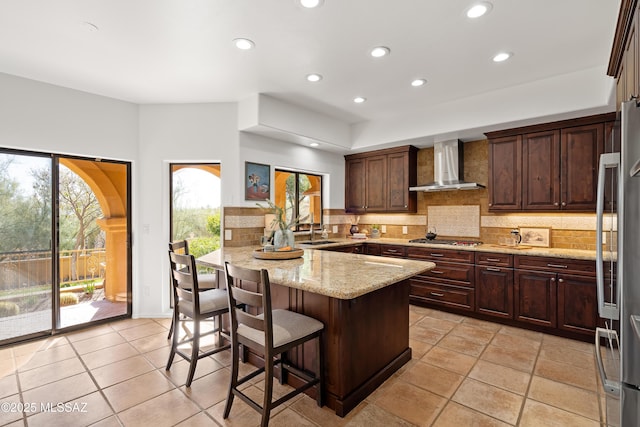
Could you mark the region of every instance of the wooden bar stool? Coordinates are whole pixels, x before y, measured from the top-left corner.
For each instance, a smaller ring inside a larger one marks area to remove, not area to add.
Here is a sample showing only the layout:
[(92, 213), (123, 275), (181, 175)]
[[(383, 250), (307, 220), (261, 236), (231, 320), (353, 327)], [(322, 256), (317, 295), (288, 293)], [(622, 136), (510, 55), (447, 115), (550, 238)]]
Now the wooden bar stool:
[[(229, 344), (223, 345), (223, 337), (229, 339), (228, 335), (222, 333), (222, 322), (221, 316), (229, 311), (228, 306), (228, 299), (226, 290), (214, 289), (204, 292), (200, 291), (194, 255), (181, 255), (169, 250), (174, 298), (173, 329), (173, 336), (172, 345), (166, 369), (170, 369), (175, 355), (178, 354), (190, 363), (186, 386), (190, 387), (195, 372), (197, 361), (200, 359), (230, 348)], [(206, 352), (200, 352), (200, 338), (218, 332), (218, 346)], [(193, 320), (193, 331), (191, 336), (187, 335), (184, 339), (179, 340), (179, 323)], [(200, 322), (205, 319), (218, 317), (218, 326), (211, 331), (201, 334)], [(179, 345), (191, 342), (191, 353), (187, 354), (178, 348)]]
[[(218, 288), (218, 280), (217, 271), (212, 273), (198, 273), (198, 282), (200, 291), (205, 291)], [(169, 242), (169, 250), (174, 253), (186, 255), (190, 255), (189, 248), (187, 240), (181, 240), (179, 241)], [(167, 339), (171, 339), (173, 333), (174, 325), (173, 318), (169, 330)]]
[[(323, 406), (324, 381), (323, 376), (322, 345), (322, 333), (324, 326), (321, 322), (313, 318), (287, 310), (278, 309), (272, 310), (269, 278), (267, 270), (252, 270), (225, 263), (231, 323), (232, 372), (227, 401), (223, 417), (228, 418), (235, 395), (262, 414), (261, 426), (267, 426), (272, 409), (298, 394), (311, 387), (317, 386), (317, 405)], [(285, 356), (287, 351), (313, 339), (316, 339), (316, 360), (315, 373), (304, 371), (288, 363)], [(281, 383), (286, 377), (286, 372), (291, 372), (305, 382), (301, 386), (272, 402), (274, 365), (281, 365)], [(264, 366), (239, 379), (239, 345), (243, 345), (264, 355)], [(239, 386), (265, 371), (265, 390), (262, 406), (240, 391)], [(240, 288), (237, 281), (256, 282), (258, 292), (253, 292)]]

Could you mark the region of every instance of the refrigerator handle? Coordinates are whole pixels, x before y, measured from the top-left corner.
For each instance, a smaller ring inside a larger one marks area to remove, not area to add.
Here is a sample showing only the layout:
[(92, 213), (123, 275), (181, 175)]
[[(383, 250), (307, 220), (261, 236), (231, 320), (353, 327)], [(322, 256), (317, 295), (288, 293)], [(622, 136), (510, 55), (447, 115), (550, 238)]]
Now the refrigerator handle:
[(616, 294), (614, 302), (606, 302), (604, 297), (605, 293), (605, 288), (603, 257), (603, 226), (604, 204), (605, 180), (605, 171), (609, 168), (620, 168), (620, 153), (607, 153), (600, 156), (598, 172), (597, 193), (596, 212), (597, 216), (596, 223), (596, 269), (597, 289), (598, 311), (600, 317), (615, 320), (619, 318), (619, 312), (618, 299), (619, 286), (615, 290)]
[(617, 331), (598, 327), (595, 334), (595, 351), (600, 378), (606, 393), (615, 396), (620, 396), (620, 383), (606, 378), (606, 375), (600, 350), (600, 344), (601, 338), (605, 338), (610, 342), (614, 341), (618, 342)]

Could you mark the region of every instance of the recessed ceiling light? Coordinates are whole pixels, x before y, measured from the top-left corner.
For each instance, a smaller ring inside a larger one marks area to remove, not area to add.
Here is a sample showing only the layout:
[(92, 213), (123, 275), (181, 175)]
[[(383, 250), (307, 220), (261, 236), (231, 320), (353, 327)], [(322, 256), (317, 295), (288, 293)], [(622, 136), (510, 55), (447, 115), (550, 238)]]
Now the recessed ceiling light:
[(323, 4), (323, 0), (299, 0), (300, 5), (306, 8), (315, 8), (322, 5)]
[(359, 96), (358, 96), (353, 99), (354, 104), (355, 103), (362, 103), (366, 101), (366, 98)]
[(492, 8), (492, 4), (488, 2), (480, 2), (471, 6), (466, 12), (466, 16), (473, 19), (478, 18), (484, 15), (489, 12)]
[(388, 47), (382, 46), (377, 46), (379, 47), (375, 47), (370, 51), (371, 56), (377, 58), (386, 56), (390, 53), (390, 49)]
[(306, 78), (309, 82), (317, 82), (323, 79), (322, 75), (313, 73), (307, 75)]
[(311, 147), (318, 147), (319, 145), (319, 143), (313, 142), (309, 144)]
[(496, 62), (501, 62), (505, 61), (513, 56), (513, 54), (508, 52), (500, 52), (493, 57), (493, 61)]
[(233, 40), (234, 43), (237, 48), (243, 50), (247, 50), (252, 49), (255, 45), (255, 44), (252, 40), (244, 38), (237, 38)]
[(424, 85), (425, 83), (426, 85), (426, 80), (424, 79), (416, 79), (412, 81), (411, 84), (414, 87), (419, 87)]
[(94, 24), (90, 22), (82, 22), (81, 24), (84, 29), (89, 32), (95, 32), (99, 31), (99, 28)]

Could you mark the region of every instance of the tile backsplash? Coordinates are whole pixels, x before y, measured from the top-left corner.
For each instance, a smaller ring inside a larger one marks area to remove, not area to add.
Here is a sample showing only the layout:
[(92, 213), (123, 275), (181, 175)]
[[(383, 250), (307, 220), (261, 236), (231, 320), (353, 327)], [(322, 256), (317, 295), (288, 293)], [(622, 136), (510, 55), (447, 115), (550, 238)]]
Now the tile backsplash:
[[(550, 246), (556, 248), (595, 250), (595, 214), (545, 213), (538, 214), (526, 213), (495, 213), (488, 210), (488, 189), (470, 191), (451, 191), (431, 193), (418, 193), (418, 208), (416, 214), (368, 214), (359, 216), (345, 213), (344, 209), (324, 209), (323, 214), (323, 224), (327, 225), (332, 238), (348, 236), (350, 225), (358, 221), (359, 230), (370, 231), (373, 224), (383, 225), (386, 231), (381, 237), (408, 239), (425, 237), (428, 225), (435, 224), (439, 238), (463, 238), (476, 239), (486, 243), (499, 244), (515, 227), (550, 227)], [(235, 207), (223, 207), (225, 230), (231, 230), (232, 239), (223, 241), (225, 246), (256, 245), (264, 231), (264, 212), (259, 208)], [(464, 143), (464, 179), (486, 185), (488, 180), (488, 141), (482, 140)], [(425, 148), (418, 151), (418, 185), (433, 180), (433, 148)], [(333, 233), (334, 225), (338, 231)]]

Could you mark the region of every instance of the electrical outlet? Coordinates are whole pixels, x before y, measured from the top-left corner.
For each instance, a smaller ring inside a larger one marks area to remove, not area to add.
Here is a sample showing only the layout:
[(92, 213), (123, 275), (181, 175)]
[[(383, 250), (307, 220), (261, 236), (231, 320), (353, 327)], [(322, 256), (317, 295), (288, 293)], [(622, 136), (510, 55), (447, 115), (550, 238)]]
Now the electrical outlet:
[(408, 234), (408, 227), (406, 226), (402, 226), (402, 234)]
[(387, 232), (387, 228), (386, 225), (381, 225), (381, 233), (385, 233)]
[(603, 231), (602, 234), (602, 243), (605, 244), (607, 243), (607, 232)]
[(224, 238), (227, 242), (228, 241), (232, 240), (232, 230), (230, 229), (228, 229), (224, 231)]
[(333, 225), (332, 228), (332, 232), (334, 233), (338, 233), (338, 227), (337, 225)]

